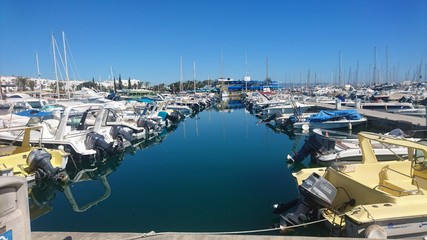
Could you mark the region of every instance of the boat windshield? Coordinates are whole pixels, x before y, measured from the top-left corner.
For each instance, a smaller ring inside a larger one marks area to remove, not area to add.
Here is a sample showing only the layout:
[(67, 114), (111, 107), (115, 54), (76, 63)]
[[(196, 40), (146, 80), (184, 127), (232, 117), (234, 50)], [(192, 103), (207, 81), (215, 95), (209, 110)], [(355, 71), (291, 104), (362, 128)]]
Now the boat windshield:
[[(425, 152), (420, 149), (416, 149), (415, 151), (414, 160), (414, 169), (419, 171), (427, 169), (427, 157), (425, 154)], [(423, 141), (421, 142), (423, 145), (427, 145), (427, 141)]]

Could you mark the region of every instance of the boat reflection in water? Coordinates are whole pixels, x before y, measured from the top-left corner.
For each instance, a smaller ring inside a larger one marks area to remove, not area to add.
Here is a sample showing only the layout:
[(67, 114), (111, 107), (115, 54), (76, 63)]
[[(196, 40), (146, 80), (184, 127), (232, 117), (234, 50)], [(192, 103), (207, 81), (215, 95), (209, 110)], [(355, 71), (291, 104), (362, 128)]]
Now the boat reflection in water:
[[(117, 169), (124, 158), (124, 152), (110, 157), (102, 161), (91, 163), (85, 161), (76, 163), (74, 161), (74, 167), (67, 166), (67, 173), (69, 174), (70, 180), (64, 184), (59, 184), (55, 181), (39, 181), (29, 190), (30, 204), (30, 212), (31, 220), (34, 220), (52, 211), (52, 207), (49, 202), (54, 199), (57, 192), (62, 192), (71, 205), (73, 210), (77, 212), (84, 212), (94, 205), (104, 200), (109, 197), (111, 190), (106, 177)], [(87, 182), (90, 181), (100, 181), (104, 189), (104, 193), (95, 199), (83, 205), (79, 204), (71, 190), (79, 187), (82, 182)]]
[[(134, 155), (137, 151), (151, 147), (164, 141), (168, 134), (174, 131), (178, 125), (172, 125), (164, 129), (157, 135), (143, 141), (135, 143), (131, 146), (127, 147), (124, 152), (110, 156), (97, 159), (93, 161), (69, 161), (66, 170), (70, 180), (65, 183), (60, 184), (56, 181), (42, 180), (44, 181), (37, 181), (29, 191), (31, 221), (35, 220), (40, 217), (52, 211), (51, 201), (56, 197), (57, 192), (62, 192), (72, 208), (76, 212), (82, 212), (86, 211), (95, 205), (103, 201), (109, 197), (111, 193), (111, 189), (107, 177), (112, 173), (117, 170), (123, 161), (126, 155)], [(84, 188), (85, 183), (92, 183), (90, 187), (97, 186), (102, 186), (103, 189), (97, 190), (92, 189), (91, 192), (102, 193), (97, 197), (91, 194), (90, 197), (96, 198), (87, 200), (87, 194), (84, 196), (76, 195), (76, 191), (80, 193), (79, 188)], [(82, 204), (82, 198), (87, 202)]]

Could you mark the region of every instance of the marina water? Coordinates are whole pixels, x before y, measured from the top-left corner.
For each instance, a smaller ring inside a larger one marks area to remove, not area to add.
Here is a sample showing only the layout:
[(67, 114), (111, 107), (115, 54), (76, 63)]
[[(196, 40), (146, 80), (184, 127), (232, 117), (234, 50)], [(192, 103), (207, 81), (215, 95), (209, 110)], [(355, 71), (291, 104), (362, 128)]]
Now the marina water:
[[(279, 201), (286, 202), (298, 197), (297, 187), (290, 173), (307, 165), (288, 166), (286, 156), (303, 144), (303, 137), (297, 135), (278, 133), (264, 124), (258, 124), (258, 119), (242, 108), (219, 110), (214, 108), (206, 110), (191, 118), (186, 119), (173, 129), (152, 141), (142, 143), (128, 151), (122, 156), (113, 157), (90, 173), (91, 177), (86, 181), (80, 181), (70, 185), (68, 189), (41, 183), (30, 191), (30, 200), (32, 220), (31, 225), (32, 231), (133, 232), (209, 232), (240, 231), (272, 228), (279, 220), (279, 216), (272, 213), (272, 205)], [(289, 234), (313, 235), (325, 234), (312, 227)], [(263, 234), (279, 234), (278, 230)]]

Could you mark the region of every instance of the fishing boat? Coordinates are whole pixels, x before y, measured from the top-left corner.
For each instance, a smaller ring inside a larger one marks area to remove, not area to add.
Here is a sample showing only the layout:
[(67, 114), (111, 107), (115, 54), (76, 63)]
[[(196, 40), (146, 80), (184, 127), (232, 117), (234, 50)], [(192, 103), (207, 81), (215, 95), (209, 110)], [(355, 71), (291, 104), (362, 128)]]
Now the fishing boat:
[(49, 149), (41, 147), (31, 146), (30, 139), (31, 131), (36, 131), (41, 129), (41, 126), (37, 126), (33, 127), (20, 127), (4, 129), (0, 129), (0, 132), (5, 131), (21, 131), (23, 136), (21, 144), (16, 146), (10, 145), (4, 145), (0, 147), (0, 176), (16, 176), (25, 177), (30, 184), (37, 180), (46, 179), (61, 181), (66, 181), (68, 177), (65, 171), (69, 154), (62, 149)]
[(286, 125), (288, 124), (293, 126), (294, 129), (306, 129), (306, 130), (315, 128), (328, 129), (346, 128), (350, 129), (354, 126), (366, 123), (367, 122), (367, 118), (363, 116), (355, 110), (334, 110), (330, 111), (326, 110), (322, 110), (318, 113), (305, 118), (296, 115), (288, 120), (285, 124)]
[[(301, 196), (294, 201), (295, 205), (291, 209), (289, 204), (278, 204), (274, 205), (276, 213), (281, 212), (281, 226), (284, 230), (289, 226), (302, 225), (316, 221), (323, 222), (334, 236), (376, 238), (398, 238), (423, 237), (427, 235), (427, 176), (427, 146), (421, 143), (391, 136), (366, 132), (362, 132), (357, 135), (363, 155), (362, 164), (344, 164), (336, 163), (329, 167), (303, 169), (293, 174)], [(407, 156), (396, 156), (395, 160), (387, 161), (379, 161), (373, 150), (372, 142), (379, 142), (385, 144), (400, 146), (407, 149)]]

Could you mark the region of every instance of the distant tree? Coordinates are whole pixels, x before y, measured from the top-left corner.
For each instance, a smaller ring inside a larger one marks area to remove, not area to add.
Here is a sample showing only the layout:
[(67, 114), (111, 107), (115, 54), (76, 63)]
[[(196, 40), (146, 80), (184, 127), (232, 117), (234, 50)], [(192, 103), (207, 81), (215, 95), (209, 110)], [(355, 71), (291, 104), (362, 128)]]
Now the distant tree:
[(36, 82), (33, 80), (28, 80), (27, 83), (28, 81), (28, 85), (31, 91), (34, 91), (35, 90)]
[(150, 83), (151, 82), (148, 81), (144, 82), (145, 88), (149, 88)]
[(180, 82), (174, 82), (176, 83), (169, 84), (169, 88), (172, 89), (172, 92), (175, 93), (179, 90)]
[(161, 92), (165, 91), (165, 85), (166, 84), (162, 83), (160, 84), (159, 85), (159, 92)]
[(86, 81), (88, 82), (84, 82), (78, 85), (79, 88), (80, 86), (80, 90), (82, 87), (91, 88), (96, 88), (97, 86), (95, 82), (93, 81)]
[(18, 88), (19, 91), (24, 91), (26, 90), (26, 86), (28, 82), (28, 78), (26, 77), (22, 77), (20, 76), (15, 79), (15, 83)]
[(128, 89), (131, 89), (132, 87), (131, 83), (131, 79), (129, 76), (128, 83)]
[(118, 89), (121, 90), (123, 89), (123, 85), (120, 73), (119, 75), (119, 78)]
[(113, 88), (115, 94), (117, 91), (116, 83), (115, 76), (113, 82)]
[(57, 84), (59, 87), (60, 92), (63, 88), (65, 84), (62, 82), (57, 82), (59, 83), (55, 82), (52, 82), (50, 85), (50, 89), (52, 89), (56, 94), (57, 90)]

